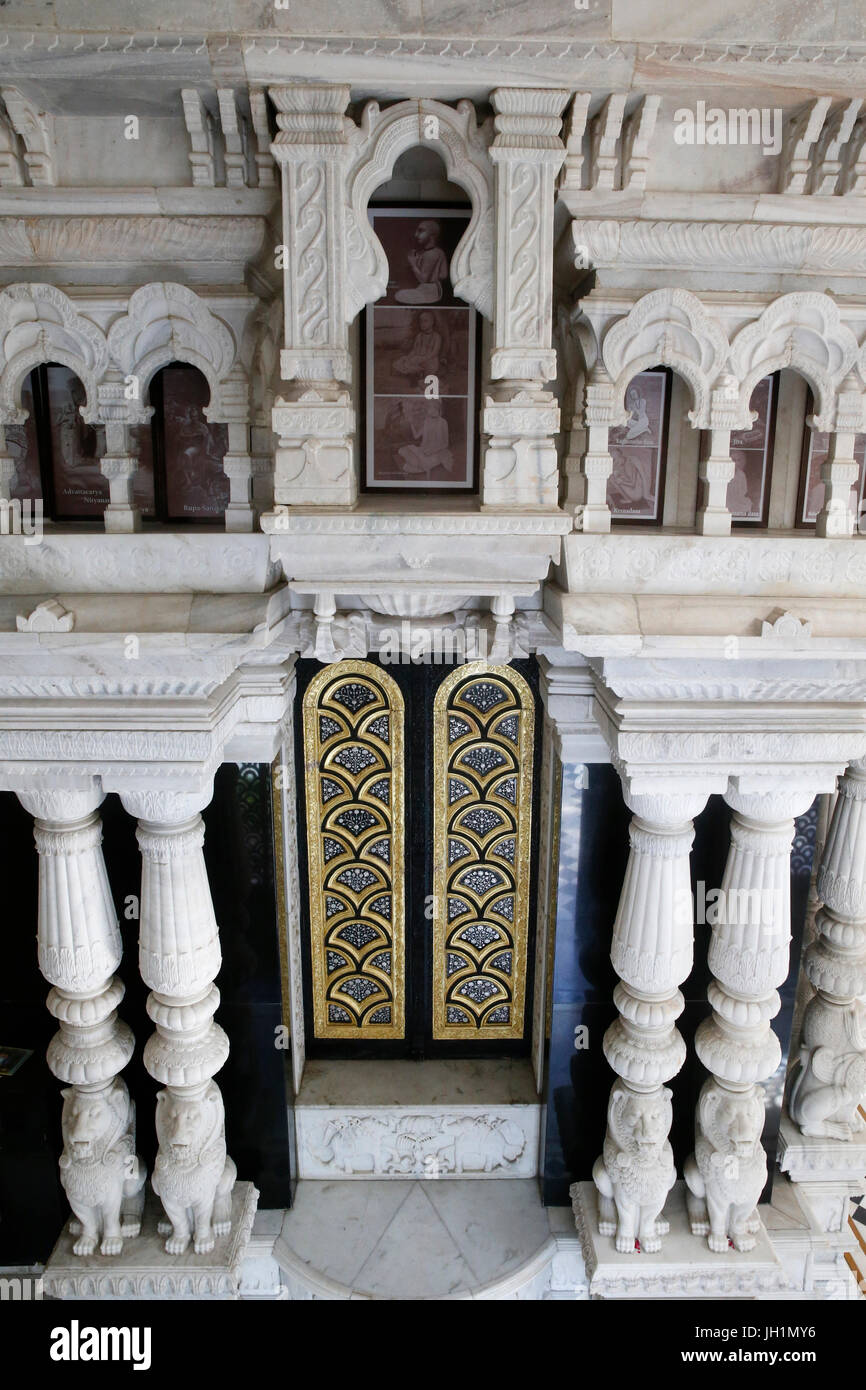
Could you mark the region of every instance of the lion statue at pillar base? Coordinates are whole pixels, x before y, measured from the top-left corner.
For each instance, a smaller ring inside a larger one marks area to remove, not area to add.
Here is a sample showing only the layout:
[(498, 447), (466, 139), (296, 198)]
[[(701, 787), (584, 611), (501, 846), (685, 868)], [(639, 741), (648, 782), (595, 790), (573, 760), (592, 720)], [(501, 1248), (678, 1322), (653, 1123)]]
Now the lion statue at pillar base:
[(224, 1131), (224, 1108), (219, 1088), (211, 1081), (202, 1094), (190, 1096), (163, 1090), (157, 1094), (156, 1127), (159, 1146), (152, 1182), (153, 1190), (160, 1198), (168, 1220), (157, 1225), (159, 1234), (168, 1236), (165, 1245), (166, 1254), (183, 1254), (192, 1238), (195, 1252), (202, 1255), (213, 1250), (216, 1236), (228, 1234), (231, 1224), (231, 1200), (236, 1174), (235, 1164), (227, 1155)]
[(767, 1162), (761, 1139), (764, 1122), (764, 1094), (755, 1086), (744, 1092), (731, 1092), (711, 1080), (705, 1083), (698, 1102), (695, 1152), (685, 1161), (684, 1174), (687, 1187), (687, 1208), (693, 1235), (706, 1235), (709, 1248), (716, 1253), (726, 1253), (732, 1244), (736, 1250), (745, 1252), (754, 1248), (761, 1225), (756, 1208), (767, 1177)]
[(661, 1237), (669, 1232), (669, 1224), (662, 1216), (665, 1200), (676, 1179), (672, 1150), (667, 1138), (672, 1120), (671, 1091), (665, 1087), (649, 1094), (634, 1093), (616, 1084), (611, 1093), (608, 1109), (608, 1127), (602, 1154), (593, 1167), (593, 1180), (599, 1193), (599, 1234), (615, 1236), (615, 1249), (622, 1254), (635, 1252), (637, 1240), (642, 1253), (657, 1253), (661, 1248)]
[(146, 1171), (135, 1151), (135, 1111), (124, 1082), (116, 1077), (106, 1089), (90, 1091), (71, 1086), (61, 1092), (64, 1100), (61, 1123), (64, 1146), (59, 1162), (60, 1178), (75, 1218), (70, 1224), (70, 1232), (77, 1237), (72, 1249), (77, 1257), (94, 1254), (98, 1244), (101, 1255), (113, 1256), (122, 1253), (124, 1237), (136, 1237), (140, 1231)]
[(809, 1002), (804, 1018), (798, 1066), (794, 1078), (787, 1111), (805, 1137), (826, 1137), (847, 1141), (862, 1138), (866, 1125), (859, 1108), (866, 1099), (866, 1006), (856, 1000), (848, 1006), (836, 1006), (817, 996)]

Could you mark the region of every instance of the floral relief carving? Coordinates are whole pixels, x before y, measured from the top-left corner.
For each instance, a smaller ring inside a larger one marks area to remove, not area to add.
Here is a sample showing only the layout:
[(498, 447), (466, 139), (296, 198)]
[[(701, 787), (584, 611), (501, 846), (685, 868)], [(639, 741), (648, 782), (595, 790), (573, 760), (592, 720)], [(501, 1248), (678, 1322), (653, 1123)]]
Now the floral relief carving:
[(711, 389), (724, 367), (728, 352), (728, 343), (724, 332), (695, 295), (684, 289), (659, 289), (642, 296), (627, 314), (608, 329), (602, 344), (602, 356), (605, 368), (615, 384), (617, 401), (622, 405), (626, 387), (633, 376), (645, 368), (661, 363), (668, 365), (684, 377), (691, 387), (694, 407), (688, 414), (693, 427), (708, 428)]
[(28, 372), (39, 363), (54, 361), (68, 367), (82, 380), (88, 401), (82, 412), (84, 419), (91, 423), (97, 419), (97, 386), (108, 365), (109, 355), (105, 337), (97, 325), (78, 313), (68, 296), (51, 284), (12, 284), (0, 293), (0, 415), (9, 422), (23, 423), (27, 417), (20, 404), (20, 388)]
[(449, 179), (467, 189), (474, 211), (468, 228), (453, 256), (449, 272), (455, 295), (476, 307), (488, 319), (493, 317), (494, 246), (493, 171), (487, 150), (493, 133), (488, 123), (478, 127), (473, 102), (461, 100), (455, 108), (427, 99), (397, 103), (383, 112), (375, 101), (366, 105), (355, 140), (357, 152), (348, 172), (345, 220), (348, 257), (345, 302), (346, 320), (350, 323), (365, 304), (375, 301), (386, 291), (388, 268), (384, 251), (365, 216), (374, 189), (387, 180), (399, 155), (416, 144), (430, 145), (443, 158)]
[[(113, 359), (125, 374), (134, 374), (139, 378), (142, 395), (154, 374), (172, 361), (179, 360), (197, 367), (207, 379), (211, 394), (205, 414), (210, 421), (227, 419), (223, 383), (234, 367), (236, 355), (234, 338), (227, 326), (213, 314), (202, 299), (187, 287), (171, 282), (154, 282), (137, 289), (129, 300), (126, 314), (113, 322), (108, 333), (108, 346)], [(236, 407), (231, 412), (231, 418), (239, 418)], [(246, 417), (245, 400), (239, 415)]]
[(731, 367), (740, 384), (740, 406), (746, 411), (753, 388), (760, 379), (780, 368), (793, 367), (807, 379), (816, 394), (818, 409), (814, 427), (820, 430), (833, 429), (835, 409), (835, 393), (857, 359), (858, 346), (851, 329), (841, 321), (838, 307), (832, 298), (820, 293), (799, 291), (776, 298), (756, 320), (741, 329), (732, 342), (730, 355)]

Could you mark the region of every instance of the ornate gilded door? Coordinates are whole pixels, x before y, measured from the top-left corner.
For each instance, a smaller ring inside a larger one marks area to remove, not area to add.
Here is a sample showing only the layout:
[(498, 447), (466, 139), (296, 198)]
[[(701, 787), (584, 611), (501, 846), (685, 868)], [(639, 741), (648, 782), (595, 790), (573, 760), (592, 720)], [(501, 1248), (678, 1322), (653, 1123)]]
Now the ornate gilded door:
[(301, 881), (305, 885), (302, 940), (305, 955), (307, 1047), (311, 1055), (504, 1055), (526, 1050), (534, 889), (534, 831), (533, 796), (537, 733), (534, 661), (505, 666), (381, 665), (374, 661), (343, 661), (323, 668), (314, 662), (299, 662), (298, 736), (305, 770), (299, 786)]

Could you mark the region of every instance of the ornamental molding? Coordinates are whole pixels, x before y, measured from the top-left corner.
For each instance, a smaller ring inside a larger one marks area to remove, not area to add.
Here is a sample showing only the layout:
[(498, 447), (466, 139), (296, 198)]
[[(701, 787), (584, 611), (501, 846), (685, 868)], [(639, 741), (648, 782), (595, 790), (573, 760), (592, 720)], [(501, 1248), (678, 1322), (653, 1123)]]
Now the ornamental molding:
[(356, 534), (399, 535), (476, 535), (554, 536), (569, 534), (573, 524), (572, 518), (554, 510), (539, 516), (523, 515), (517, 516), (474, 514), (466, 516), (408, 515), (393, 518), (385, 515), (334, 514), (325, 516), (305, 515), (290, 511), (286, 518), (286, 532), (290, 535)]
[(753, 595), (766, 592), (769, 606), (775, 594), (806, 599), (866, 596), (866, 549), (860, 537), (827, 540), (814, 537), (755, 536), (742, 539), (687, 536), (619, 536), (576, 534), (565, 538), (564, 553), (569, 593)]
[[(575, 64), (634, 64), (636, 59), (680, 67), (687, 73), (696, 65), (716, 72), (720, 66), (754, 67), (758, 74), (767, 64), (788, 73), (812, 73), (823, 62), (840, 74), (850, 73), (852, 79), (866, 68), (866, 44), (811, 42), (702, 43), (694, 42), (618, 42), (598, 40), (439, 37), (303, 36), (269, 34), (242, 37), (240, 46), (252, 78), (259, 82), (279, 80), (275, 76), (258, 77), (259, 69), (272, 74), (280, 70), (284, 58), (305, 56), (314, 61), (331, 56), (381, 60), (393, 57), (400, 63), (420, 59), (427, 69), (435, 59), (494, 61), (500, 74), (503, 64), (518, 59), (540, 71), (550, 70), (570, 74)], [(178, 54), (201, 56), (205, 49), (208, 35), (202, 31), (167, 36), (149, 31), (141, 34), (58, 32), (23, 29), (5, 34), (12, 54), (26, 47), (32, 58), (50, 53), (59, 59), (74, 53), (85, 56), (110, 48), (112, 59), (121, 64), (125, 58), (138, 65), (145, 54), (152, 55), (157, 66)]]
[(261, 215), (71, 215), (44, 214), (27, 216), (3, 216), (0, 220), (0, 266), (73, 265), (84, 263), (144, 265), (186, 263), (192, 266), (201, 263), (248, 262), (256, 260), (265, 242), (267, 222)]
[(155, 372), (174, 361), (187, 362), (198, 368), (207, 379), (210, 390), (210, 402), (203, 412), (208, 420), (246, 419), (246, 401), (229, 403), (228, 397), (237, 394), (226, 380), (235, 365), (236, 347), (232, 333), (223, 321), (217, 318), (197, 294), (185, 286), (171, 282), (152, 282), (135, 291), (129, 300), (127, 313), (112, 324), (108, 333), (108, 346), (112, 357), (124, 374), (138, 376), (141, 399)]
[(16, 616), (16, 627), (18, 632), (71, 632), (75, 622), (75, 613), (66, 610), (56, 599), (41, 602), (28, 616), (20, 615)]
[(707, 221), (583, 219), (573, 220), (572, 231), (576, 254), (582, 254), (582, 267), (626, 269), (730, 271), (737, 272), (805, 272), (843, 275), (861, 273), (866, 255), (866, 228), (859, 226)]
[(688, 290), (666, 288), (652, 291), (640, 298), (626, 315), (608, 328), (602, 343), (602, 360), (613, 385), (621, 423), (625, 418), (624, 400), (626, 387), (634, 375), (659, 363), (669, 366), (685, 378), (692, 390), (693, 408), (688, 415), (695, 428), (708, 428), (712, 388), (724, 368), (728, 353), (728, 343), (725, 334), (697, 297)]
[(838, 306), (829, 296), (815, 292), (799, 291), (779, 297), (766, 307), (758, 319), (742, 328), (732, 341), (730, 351), (731, 368), (740, 385), (739, 403), (741, 411), (747, 412), (750, 396), (757, 382), (778, 369), (791, 367), (805, 377), (815, 393), (818, 410), (811, 422), (816, 430), (831, 430), (835, 422), (835, 396), (842, 382), (858, 359), (858, 344), (850, 328), (841, 321)]
[(494, 318), (494, 218), (493, 169), (488, 150), (494, 134), (490, 121), (478, 126), (473, 102), (463, 99), (454, 107), (426, 98), (419, 101), (404, 101), (382, 111), (377, 101), (366, 104), (356, 136), (357, 153), (347, 172), (347, 199), (344, 210), (347, 271), (345, 302), (345, 320), (350, 323), (364, 306), (380, 298), (387, 288), (388, 270), (387, 257), (367, 218), (367, 210), (373, 191), (390, 177), (398, 156), (419, 143), (432, 148), (442, 157), (449, 179), (465, 189), (472, 203), (471, 221), (452, 258), (449, 273), (455, 296), (475, 306), (486, 319)]
[(39, 364), (51, 361), (65, 365), (78, 376), (86, 392), (86, 404), (81, 410), (82, 416), (89, 424), (97, 420), (97, 385), (108, 367), (109, 355), (105, 336), (96, 325), (78, 313), (68, 296), (51, 284), (12, 284), (0, 293), (0, 418), (17, 424), (25, 423), (27, 416), (20, 403), (21, 386), (28, 373)]
[(267, 539), (261, 535), (223, 535), (215, 546), (213, 536), (167, 533), (149, 535), (117, 536), (106, 534), (43, 536), (38, 545), (27, 546), (23, 537), (0, 535), (0, 586), (6, 594), (122, 593), (126, 594), (163, 592), (262, 593), (278, 581), (276, 568), (269, 558)]

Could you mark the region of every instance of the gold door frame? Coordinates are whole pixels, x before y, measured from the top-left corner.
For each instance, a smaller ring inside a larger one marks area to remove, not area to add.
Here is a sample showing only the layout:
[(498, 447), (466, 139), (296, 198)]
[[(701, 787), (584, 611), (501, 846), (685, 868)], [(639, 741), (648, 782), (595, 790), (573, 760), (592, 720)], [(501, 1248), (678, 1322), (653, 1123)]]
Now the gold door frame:
[(313, 678), (303, 698), (303, 723), (314, 1030), (317, 1039), (403, 1039), (405, 1032), (404, 818), (404, 701), (397, 683), (381, 668), (365, 661), (345, 660), (326, 667)]
[(434, 766), (433, 1039), (482, 1041), (521, 1039), (524, 1033), (530, 888), (532, 783), (534, 744), (534, 702), (530, 686), (514, 668), (477, 662), (458, 667), (441, 682), (434, 701)]

